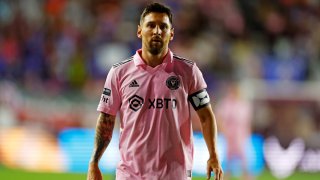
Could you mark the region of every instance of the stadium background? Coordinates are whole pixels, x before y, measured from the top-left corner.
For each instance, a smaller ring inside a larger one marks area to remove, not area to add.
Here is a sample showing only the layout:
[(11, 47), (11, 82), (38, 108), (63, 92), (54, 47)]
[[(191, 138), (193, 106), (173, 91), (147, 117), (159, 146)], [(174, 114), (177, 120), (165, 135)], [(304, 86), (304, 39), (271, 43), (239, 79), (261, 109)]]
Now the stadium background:
[[(94, 129), (97, 116), (96, 108), (107, 72), (113, 64), (120, 61), (133, 54), (140, 45), (140, 41), (136, 36), (136, 28), (142, 8), (150, 1), (140, 0), (15, 0), (0, 0), (0, 179), (64, 179), (84, 179), (93, 144)], [(320, 0), (259, 0), (253, 1), (237, 0), (167, 0), (161, 1), (171, 6), (174, 14), (175, 37), (170, 47), (176, 54), (194, 60), (202, 71), (207, 82), (214, 110), (228, 111), (228, 106), (220, 106), (236, 90), (238, 95), (236, 99), (231, 99), (230, 105), (238, 102), (250, 110), (243, 123), (249, 123), (251, 137), (245, 143), (249, 172), (258, 179), (317, 179), (320, 175), (320, 95)], [(201, 177), (205, 174), (206, 148), (200, 132), (199, 120), (194, 115), (193, 122), (195, 141), (195, 151), (194, 176)], [(114, 168), (119, 157), (117, 150), (118, 125), (116, 125), (114, 137), (101, 162), (101, 166), (108, 179), (112, 179)], [(219, 129), (219, 153), (222, 158), (223, 167), (226, 168), (226, 140), (221, 131), (222, 118), (217, 114)], [(235, 177), (239, 177), (239, 164), (235, 161), (231, 166)], [(232, 112), (242, 113), (241, 108), (235, 108)]]

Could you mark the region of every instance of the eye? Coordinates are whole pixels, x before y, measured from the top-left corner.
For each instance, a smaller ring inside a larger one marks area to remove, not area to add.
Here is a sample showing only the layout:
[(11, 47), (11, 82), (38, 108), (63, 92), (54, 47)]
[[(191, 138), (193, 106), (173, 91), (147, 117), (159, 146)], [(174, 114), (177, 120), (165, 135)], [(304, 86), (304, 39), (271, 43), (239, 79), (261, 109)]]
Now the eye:
[(168, 25), (166, 24), (161, 24), (160, 26), (161, 27), (159, 28), (163, 30), (168, 29)]
[(150, 22), (145, 25), (149, 28), (155, 28), (156, 26), (156, 24), (152, 22)]

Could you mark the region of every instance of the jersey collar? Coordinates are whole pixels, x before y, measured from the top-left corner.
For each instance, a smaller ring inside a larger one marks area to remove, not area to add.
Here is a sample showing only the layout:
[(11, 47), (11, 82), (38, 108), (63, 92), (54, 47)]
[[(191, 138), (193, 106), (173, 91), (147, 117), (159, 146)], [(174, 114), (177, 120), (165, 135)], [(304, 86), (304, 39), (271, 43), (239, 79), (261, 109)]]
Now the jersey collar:
[[(143, 60), (141, 56), (142, 49), (138, 49), (133, 57), (134, 62), (135, 66), (141, 66), (146, 67), (147, 65)], [(173, 54), (170, 49), (169, 49), (167, 54), (164, 59), (161, 66), (167, 66), (167, 65), (172, 63), (173, 59)]]

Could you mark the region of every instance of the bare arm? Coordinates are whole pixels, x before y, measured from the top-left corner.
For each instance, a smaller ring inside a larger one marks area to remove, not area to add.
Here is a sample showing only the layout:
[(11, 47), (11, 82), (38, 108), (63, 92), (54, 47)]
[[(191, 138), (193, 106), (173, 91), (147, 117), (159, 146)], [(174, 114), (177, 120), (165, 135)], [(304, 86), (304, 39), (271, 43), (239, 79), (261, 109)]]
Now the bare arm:
[(211, 172), (212, 170), (215, 174), (215, 179), (218, 180), (222, 179), (223, 174), (221, 166), (219, 160), (217, 152), (216, 142), (217, 136), (217, 129), (216, 120), (214, 114), (212, 110), (211, 105), (208, 105), (196, 111), (200, 119), (203, 134), (209, 153), (209, 159), (207, 163), (207, 176), (209, 180), (211, 176)]
[(101, 159), (102, 155), (110, 142), (112, 138), (112, 135), (115, 122), (115, 116), (103, 113), (100, 113), (97, 123), (96, 128), (95, 141), (93, 153), (90, 162), (87, 179), (90, 180), (101, 180), (102, 176), (98, 166), (99, 160)]
[(103, 113), (100, 113), (96, 127), (95, 144), (91, 160), (90, 162), (93, 163), (98, 163), (100, 159), (106, 148), (110, 142), (112, 138), (112, 135), (115, 122), (115, 116)]

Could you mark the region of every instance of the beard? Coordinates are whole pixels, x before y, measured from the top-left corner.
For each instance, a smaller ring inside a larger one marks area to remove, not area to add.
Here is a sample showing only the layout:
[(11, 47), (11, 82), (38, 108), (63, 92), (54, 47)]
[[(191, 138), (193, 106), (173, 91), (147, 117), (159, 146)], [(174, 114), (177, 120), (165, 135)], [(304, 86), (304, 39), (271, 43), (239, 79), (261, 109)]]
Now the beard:
[(153, 55), (158, 55), (163, 49), (163, 42), (161, 41), (151, 41), (149, 44), (149, 52)]

